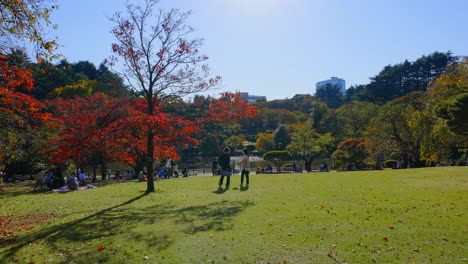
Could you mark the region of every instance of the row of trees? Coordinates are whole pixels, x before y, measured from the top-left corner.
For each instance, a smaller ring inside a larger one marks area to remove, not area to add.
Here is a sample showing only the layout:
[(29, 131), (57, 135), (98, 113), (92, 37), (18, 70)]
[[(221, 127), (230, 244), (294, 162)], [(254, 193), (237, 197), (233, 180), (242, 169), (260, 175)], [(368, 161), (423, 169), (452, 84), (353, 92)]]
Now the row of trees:
[[(450, 53), (443, 54), (437, 52), (429, 56), (424, 56), (413, 63), (406, 62), (395, 66), (388, 66), (376, 77), (370, 79), (377, 80), (401, 78), (401, 69), (412, 65), (416, 72), (405, 72), (410, 76), (418, 76), (422, 62), (435, 61), (443, 61), (439, 64), (433, 63), (429, 65), (437, 65), (425, 78), (419, 77), (394, 89), (395, 85), (387, 86), (388, 90), (402, 91), (401, 95), (394, 95), (395, 99), (384, 101), (357, 99), (343, 103), (339, 107), (333, 108), (329, 101), (321, 100), (319, 95), (313, 96), (303, 95), (288, 99), (258, 104), (258, 114), (254, 120), (271, 120), (266, 113), (273, 110), (279, 113), (276, 117), (289, 116), (281, 120), (286, 124), (278, 126), (276, 131), (259, 133), (256, 143), (257, 149), (266, 152), (274, 150), (288, 150), (294, 157), (304, 159), (308, 171), (310, 161), (305, 156), (327, 158), (331, 157), (336, 167), (342, 167), (354, 162), (358, 167), (363, 163), (373, 164), (378, 167), (388, 159), (401, 159), (412, 162), (417, 166), (422, 166), (431, 161), (451, 161), (466, 160), (468, 112), (467, 96), (468, 60), (452, 57)], [(299, 144), (296, 139), (307, 130), (308, 134)], [(373, 80), (363, 91), (371, 89), (376, 84)], [(414, 85), (415, 79), (422, 82), (417, 90)], [(338, 97), (343, 102), (347, 101), (348, 95)], [(403, 86), (414, 87), (404, 91)], [(393, 69), (395, 76), (389, 73), (389, 69)], [(283, 142), (276, 140), (280, 134)], [(305, 127), (304, 132), (297, 128)], [(308, 122), (300, 122), (304, 118)], [(298, 146), (303, 147), (300, 152)]]
[[(125, 14), (119, 13), (113, 17), (116, 43), (112, 45), (114, 56), (97, 68), (89, 62), (68, 63), (65, 59), (55, 65), (43, 59), (32, 62), (19, 50), (2, 38), (2, 47), (0, 61), (0, 82), (1, 162), (9, 174), (23, 167), (40, 168), (50, 163), (60, 165), (71, 163), (78, 167), (102, 168), (103, 173), (110, 162), (127, 164), (139, 172), (143, 167), (152, 168), (155, 163), (169, 156), (176, 158), (180, 156), (217, 155), (220, 146), (227, 145), (235, 149), (247, 146), (261, 153), (269, 153), (264, 159), (277, 162), (287, 159), (303, 160), (306, 170), (311, 170), (313, 161), (318, 158), (332, 158), (337, 167), (352, 163), (378, 164), (389, 158), (413, 160), (418, 164), (428, 161), (460, 157), (460, 149), (466, 148), (468, 75), (468, 62), (455, 57), (450, 53), (434, 53), (411, 62), (386, 67), (367, 85), (351, 87), (343, 97), (335, 87), (326, 87), (313, 95), (299, 95), (292, 98), (248, 105), (238, 94), (224, 93), (218, 100), (212, 97), (196, 95), (217, 85), (221, 78), (209, 76), (209, 70), (205, 63), (208, 58), (198, 53), (202, 40), (188, 38), (194, 30), (185, 23), (189, 13), (181, 13), (177, 10), (154, 12), (157, 1), (147, 0), (144, 7), (128, 5)], [(49, 42), (40, 43), (43, 39), (31, 36), (31, 40), (38, 43), (38, 54), (51, 54), (44, 58), (54, 57)], [(48, 1), (34, 1), (43, 5), (21, 6), (45, 13), (55, 8), (45, 6)], [(6, 37), (14, 28), (14, 36), (22, 36), (23, 26), (0, 29)], [(120, 75), (109, 70), (108, 65), (121, 65), (125, 71)], [(149, 172), (148, 191), (155, 191), (151, 169)], [(19, 5), (25, 2), (6, 1), (3, 5)], [(39, 26), (32, 21), (25, 25), (36, 30)], [(37, 16), (47, 22), (49, 16)], [(194, 95), (189, 101), (186, 95)]]
[[(26, 165), (30, 170), (51, 164), (63, 166), (71, 162), (76, 168), (90, 166), (95, 170), (99, 165), (104, 172), (109, 161), (130, 164), (137, 172), (146, 166), (148, 177), (148, 192), (154, 191), (153, 169), (155, 162), (170, 156), (177, 159), (179, 153), (190, 145), (196, 145), (198, 141), (195, 136), (208, 125), (224, 124), (254, 115), (256, 111), (236, 94), (223, 93), (219, 99), (200, 97), (189, 103), (183, 103), (182, 97), (204, 91), (216, 86), (221, 78), (209, 76), (209, 69), (204, 63), (208, 58), (197, 51), (202, 43), (200, 39), (188, 39), (194, 30), (185, 23), (189, 13), (182, 13), (177, 10), (155, 12), (156, 0), (146, 0), (144, 6), (127, 5), (126, 13), (117, 13), (111, 20), (116, 24), (112, 31), (117, 41), (112, 46), (113, 55), (106, 63), (113, 65), (122, 64), (124, 71), (121, 76), (114, 74), (103, 64), (97, 69), (88, 62), (69, 63), (64, 60), (55, 65), (41, 59), (32, 64), (23, 53), (17, 49), (13, 42), (7, 43), (5, 36), (20, 37), (25, 36), (38, 47), (37, 54), (38, 58), (45, 53), (47, 58), (55, 58), (52, 47), (55, 42), (46, 42), (39, 33), (43, 25), (49, 25), (48, 14), (56, 6), (49, 6), (47, 1), (2, 1), (2, 19), (9, 23), (0, 23), (5, 46), (0, 50), (1, 67), (0, 112), (2, 124), (2, 150), (1, 162), (7, 173), (14, 173)], [(33, 14), (33, 19), (25, 21), (16, 21), (18, 13)]]

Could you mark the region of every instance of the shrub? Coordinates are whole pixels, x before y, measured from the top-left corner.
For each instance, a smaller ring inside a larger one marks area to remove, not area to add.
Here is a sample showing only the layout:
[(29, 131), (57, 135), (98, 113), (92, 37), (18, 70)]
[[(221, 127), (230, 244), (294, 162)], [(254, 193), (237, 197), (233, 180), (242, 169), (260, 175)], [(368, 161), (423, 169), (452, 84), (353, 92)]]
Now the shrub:
[(389, 159), (384, 162), (386, 168), (395, 168), (397, 163), (397, 161), (393, 159)]
[(270, 151), (264, 154), (263, 157), (264, 160), (275, 163), (276, 167), (277, 167), (278, 171), (281, 171), (281, 168), (284, 162), (291, 159), (291, 154), (287, 151), (276, 150), (274, 151)]

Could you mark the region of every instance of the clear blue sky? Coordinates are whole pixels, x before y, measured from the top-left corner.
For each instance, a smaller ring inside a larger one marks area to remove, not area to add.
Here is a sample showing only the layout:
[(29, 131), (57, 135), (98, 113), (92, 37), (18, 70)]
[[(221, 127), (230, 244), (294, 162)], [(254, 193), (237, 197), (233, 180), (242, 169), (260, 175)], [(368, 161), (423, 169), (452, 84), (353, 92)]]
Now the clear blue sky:
[[(400, 63), (407, 59), (411, 61), (435, 51), (445, 52), (451, 50), (455, 55), (468, 56), (468, 35), (466, 29), (468, 22), (468, 0), (263, 0), (161, 0), (159, 7), (164, 9), (177, 8), (183, 11), (192, 11), (189, 23), (198, 30), (193, 36), (204, 38), (203, 53), (210, 57), (209, 63), (213, 74), (223, 76), (222, 87), (213, 94), (223, 91), (241, 91), (256, 95), (266, 95), (268, 100), (290, 98), (297, 94), (314, 94), (316, 82), (335, 76), (346, 80), (346, 86), (367, 83), (387, 65)], [(113, 25), (108, 19), (117, 11), (125, 11), (124, 0), (57, 0), (60, 9), (53, 14), (52, 21), (60, 26), (54, 33), (58, 38), (59, 44), (63, 46), (59, 51), (71, 62), (86, 60), (98, 65), (111, 54), (111, 45), (114, 40), (110, 32)], [(135, 4), (142, 1), (129, 1)]]

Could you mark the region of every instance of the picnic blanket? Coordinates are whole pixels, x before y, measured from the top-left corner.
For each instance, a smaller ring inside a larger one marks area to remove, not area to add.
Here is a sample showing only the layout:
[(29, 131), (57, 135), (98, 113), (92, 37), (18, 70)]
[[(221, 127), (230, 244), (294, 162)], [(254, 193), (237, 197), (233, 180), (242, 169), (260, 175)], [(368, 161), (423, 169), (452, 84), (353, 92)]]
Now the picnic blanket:
[[(69, 186), (64, 186), (58, 189), (52, 189), (53, 192), (67, 192), (71, 190), (67, 187)], [(93, 189), (97, 187), (96, 186), (89, 184), (86, 186), (80, 186), (79, 185), (78, 190)]]

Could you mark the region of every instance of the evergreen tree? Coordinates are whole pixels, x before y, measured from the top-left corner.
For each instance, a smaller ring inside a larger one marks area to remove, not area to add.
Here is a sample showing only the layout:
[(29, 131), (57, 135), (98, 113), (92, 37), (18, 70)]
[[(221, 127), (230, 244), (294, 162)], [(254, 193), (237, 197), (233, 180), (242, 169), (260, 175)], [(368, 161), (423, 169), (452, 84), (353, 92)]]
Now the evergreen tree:
[(280, 125), (275, 131), (273, 137), (274, 149), (277, 150), (284, 150), (289, 143), (291, 142), (291, 138), (288, 132), (287, 126), (285, 125)]

